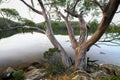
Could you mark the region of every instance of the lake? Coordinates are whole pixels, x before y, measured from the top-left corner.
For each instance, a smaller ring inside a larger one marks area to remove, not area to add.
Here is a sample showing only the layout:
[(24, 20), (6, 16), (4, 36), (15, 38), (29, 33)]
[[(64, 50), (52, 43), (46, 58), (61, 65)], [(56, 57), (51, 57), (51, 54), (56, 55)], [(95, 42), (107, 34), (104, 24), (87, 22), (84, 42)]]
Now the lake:
[[(11, 65), (14, 65), (15, 63), (22, 64), (20, 63), (32, 62), (39, 61), (40, 58), (42, 58), (44, 52), (50, 48), (53, 47), (52, 45), (46, 36), (42, 34), (33, 32), (35, 33), (32, 34), (32, 33), (17, 34), (10, 37), (6, 38), (0, 40), (0, 67)], [(108, 64), (112, 64), (119, 65), (120, 67), (120, 46), (115, 46), (115, 44), (107, 42), (103, 43), (99, 42), (97, 43), (96, 44), (100, 47), (95, 46), (95, 45), (90, 48), (90, 51), (87, 52), (87, 56), (91, 58), (89, 59), (95, 60), (99, 60), (98, 63), (101, 64), (107, 63)], [(73, 57), (73, 50), (69, 41), (69, 37), (66, 35), (57, 35), (55, 36), (65, 49), (68, 54)], [(78, 36), (75, 37), (78, 38)]]

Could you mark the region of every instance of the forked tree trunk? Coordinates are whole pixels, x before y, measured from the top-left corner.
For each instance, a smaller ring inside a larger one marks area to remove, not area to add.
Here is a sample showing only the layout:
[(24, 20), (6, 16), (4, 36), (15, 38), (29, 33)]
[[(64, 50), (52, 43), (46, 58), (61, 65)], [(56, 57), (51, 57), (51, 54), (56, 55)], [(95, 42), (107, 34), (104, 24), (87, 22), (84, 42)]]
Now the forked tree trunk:
[(85, 48), (84, 50), (83, 47), (85, 46), (81, 45), (85, 42), (86, 42), (88, 35), (87, 36), (88, 32), (87, 29), (88, 31), (87, 25), (84, 19), (83, 20), (83, 16), (82, 12), (81, 12), (78, 17), (80, 25), (80, 35), (77, 48), (75, 50), (75, 69), (77, 69), (86, 70), (87, 68), (87, 62), (86, 55), (87, 49)]
[(72, 27), (69, 21), (68, 20), (68, 14), (66, 17), (59, 11), (57, 11), (65, 21), (64, 21), (66, 25), (68, 33), (73, 50), (74, 48), (75, 58), (75, 67), (77, 70), (79, 65), (79, 69), (84, 70), (86, 70), (87, 66), (86, 53), (86, 49), (83, 50), (79, 47), (83, 47), (81, 46), (87, 39), (87, 26), (82, 16), (83, 16), (82, 13), (82, 12), (78, 15), (77, 16), (79, 20), (80, 24), (80, 34), (79, 41), (76, 40), (74, 34)]
[(46, 31), (44, 32), (53, 45), (55, 47), (59, 49), (60, 51), (60, 56), (62, 60), (62, 62), (65, 68), (69, 68), (71, 66), (71, 62), (70, 59), (64, 49), (61, 45), (57, 40), (54, 35), (51, 25), (50, 21), (46, 13), (45, 7), (44, 6), (42, 0), (38, 0), (39, 3), (41, 7), (42, 11), (37, 10), (33, 7), (31, 6), (23, 0), (21, 0), (25, 5), (32, 9), (32, 10), (40, 15), (42, 15), (44, 18), (45, 19)]
[[(74, 15), (78, 17), (81, 24), (80, 25), (80, 35), (79, 42), (76, 42), (76, 41), (73, 34), (71, 34), (71, 30), (72, 31), (70, 27), (69, 28), (69, 24), (67, 24), (67, 28), (69, 33), (69, 36), (71, 40), (72, 45), (75, 51), (75, 69), (79, 69), (86, 70), (86, 64), (87, 66), (86, 59), (86, 53), (87, 49), (93, 45), (93, 44), (97, 42), (104, 33), (108, 27), (113, 17), (116, 12), (116, 10), (117, 10), (120, 3), (120, 0), (109, 0), (109, 3), (107, 5), (103, 6), (102, 6), (98, 3), (95, 1), (97, 0), (93, 0), (93, 1), (98, 4), (98, 5), (101, 9), (103, 13), (103, 17), (96, 31), (93, 35), (88, 41), (87, 38), (87, 26), (86, 28), (87, 24), (86, 26), (85, 21), (83, 21), (80, 15)], [(29, 5), (23, 0), (20, 0), (24, 3), (35, 12), (43, 16), (45, 20), (46, 26), (46, 34), (49, 39), (54, 46), (58, 48), (61, 52), (60, 54), (61, 54), (62, 61), (64, 65), (66, 68), (70, 67), (71, 64), (70, 63), (69, 57), (68, 56), (63, 48), (59, 43), (54, 36), (54, 35), (51, 25), (47, 16), (46, 11), (42, 2), (42, 0), (38, 0), (38, 2), (39, 2), (42, 9), (42, 11), (39, 11), (33, 8)]]
[(50, 20), (49, 20), (47, 15), (46, 12), (46, 11), (43, 4), (41, 0), (38, 0), (38, 2), (39, 2), (42, 9), (43, 16), (45, 20), (46, 30), (46, 35), (49, 39), (53, 45), (55, 47), (59, 49), (60, 51), (60, 56), (62, 60), (62, 62), (65, 68), (69, 68), (71, 65), (70, 59), (69, 58), (63, 47), (61, 45), (57, 40), (54, 35), (50, 22)]
[(110, 23), (113, 18), (113, 17), (117, 10), (120, 3), (120, 0), (110, 0), (108, 4), (106, 6), (102, 6), (103, 13), (103, 17), (96, 31), (90, 39), (86, 41), (79, 45), (79, 46), (76, 51), (75, 64), (75, 69), (81, 69), (85, 70), (86, 66), (86, 62), (85, 59), (86, 61), (85, 57), (87, 49), (88, 48), (90, 47), (100, 39), (103, 34), (104, 34)]

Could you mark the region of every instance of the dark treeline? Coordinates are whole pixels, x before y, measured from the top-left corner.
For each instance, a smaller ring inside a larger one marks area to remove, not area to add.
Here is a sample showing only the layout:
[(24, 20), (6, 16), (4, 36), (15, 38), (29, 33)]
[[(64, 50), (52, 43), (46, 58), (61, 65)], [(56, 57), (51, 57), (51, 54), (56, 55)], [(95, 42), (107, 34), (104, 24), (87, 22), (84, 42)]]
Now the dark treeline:
[(33, 31), (29, 30), (28, 30), (21, 28), (10, 29), (10, 28), (14, 28), (14, 27), (27, 25), (34, 26), (35, 26), (37, 25), (33, 22), (29, 20), (25, 20), (25, 23), (21, 23), (13, 21), (8, 19), (2, 18), (0, 16), (0, 39), (3, 38), (11, 36), (18, 33), (31, 32)]
[[(45, 24), (44, 22), (40, 23), (37, 23), (37, 24), (31, 21), (26, 19), (27, 20), (23, 20), (25, 21), (21, 23), (16, 22), (6, 19), (0, 18), (0, 38), (3, 38), (3, 36), (6, 37), (11, 36), (11, 35), (23, 32), (32, 32), (31, 30), (27, 30), (19, 28), (17, 28), (13, 30), (5, 30), (9, 27), (23, 26), (25, 25), (37, 27), (39, 27), (43, 29), (45, 29)], [(51, 21), (51, 24), (53, 28), (54, 33), (56, 34), (67, 35), (67, 29), (65, 24), (63, 23), (65, 22), (59, 21)], [(120, 35), (120, 25), (111, 24), (106, 33), (119, 33)], [(88, 32), (90, 33), (88, 34), (90, 34), (94, 33), (98, 25), (99, 24), (97, 20), (95, 20), (93, 21), (88, 23), (88, 24), (90, 28)], [(80, 31), (79, 33), (80, 30), (79, 29), (79, 23), (76, 21), (72, 21), (71, 24), (73, 28), (75, 35), (79, 35)]]
[[(53, 28), (54, 33), (57, 34), (67, 35), (67, 29), (65, 24), (63, 23), (65, 22), (60, 22), (52, 21), (51, 24)], [(91, 34), (92, 34), (96, 31), (97, 27), (99, 24), (97, 20), (95, 20), (93, 21), (88, 23), (89, 27), (90, 27), (88, 31), (90, 35)], [(107, 31), (105, 32), (108, 33), (120, 33), (120, 25), (111, 24)], [(80, 32), (79, 27), (79, 23), (76, 21), (72, 21), (71, 24), (73, 28), (75, 35), (79, 35)], [(42, 29), (46, 28), (43, 26), (45, 25), (44, 22), (42, 23), (37, 24), (42, 27), (40, 28), (44, 28)]]

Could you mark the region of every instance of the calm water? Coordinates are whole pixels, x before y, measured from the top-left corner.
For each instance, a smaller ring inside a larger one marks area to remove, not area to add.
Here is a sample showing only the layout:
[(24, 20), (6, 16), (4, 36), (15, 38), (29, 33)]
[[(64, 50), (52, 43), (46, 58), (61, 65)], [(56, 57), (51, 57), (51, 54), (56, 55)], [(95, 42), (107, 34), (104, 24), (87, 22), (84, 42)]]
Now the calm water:
[[(26, 34), (19, 34), (3, 39), (0, 40), (0, 66), (7, 66), (7, 64), (12, 64), (13, 66), (14, 62), (20, 63), (18, 64), (24, 63), (28, 61), (34, 61), (32, 62), (39, 60), (41, 57), (42, 59), (42, 53), (51, 47), (53, 47), (52, 45), (45, 35), (38, 33), (32, 33), (34, 34), (28, 33), (24, 33)], [(107, 43), (103, 44), (99, 43), (96, 43), (100, 46), (99, 47), (95, 46), (92, 46), (92, 47), (88, 53), (87, 56), (91, 57), (89, 58), (95, 60), (99, 60), (98, 63), (106, 63), (118, 65), (120, 66), (120, 46), (108, 46), (104, 44), (109, 44), (113, 45), (115, 44)], [(63, 46), (68, 54), (73, 57), (73, 51), (71, 47), (71, 44), (70, 44), (68, 36), (64, 35), (65, 36), (61, 35), (56, 35), (56, 37), (58, 40)]]

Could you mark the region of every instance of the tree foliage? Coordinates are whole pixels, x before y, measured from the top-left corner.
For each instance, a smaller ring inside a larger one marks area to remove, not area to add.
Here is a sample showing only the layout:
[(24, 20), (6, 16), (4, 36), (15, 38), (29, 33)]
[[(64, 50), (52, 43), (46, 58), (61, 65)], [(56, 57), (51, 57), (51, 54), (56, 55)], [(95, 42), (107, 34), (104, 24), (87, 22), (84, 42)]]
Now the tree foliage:
[(4, 16), (6, 17), (4, 18), (10, 18), (11, 20), (11, 18), (15, 19), (19, 19), (20, 18), (19, 14), (15, 9), (5, 8), (1, 8), (0, 11), (1, 15)]

